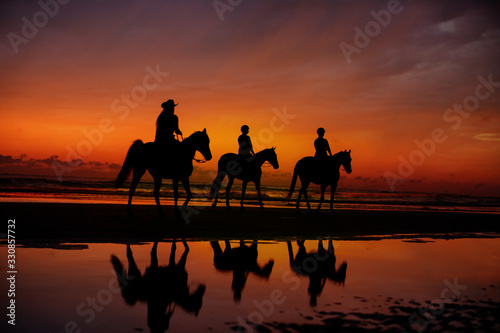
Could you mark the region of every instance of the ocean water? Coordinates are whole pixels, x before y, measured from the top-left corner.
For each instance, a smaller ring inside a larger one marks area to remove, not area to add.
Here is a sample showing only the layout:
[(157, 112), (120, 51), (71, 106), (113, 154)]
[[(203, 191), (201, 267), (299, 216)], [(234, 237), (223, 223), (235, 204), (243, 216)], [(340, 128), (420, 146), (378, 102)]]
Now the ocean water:
[[(120, 203), (126, 204), (130, 182), (125, 183), (121, 188), (115, 188), (113, 181), (105, 179), (78, 179), (66, 180), (61, 182), (56, 179), (37, 177), (11, 177), (5, 176), (0, 178), (0, 201), (43, 202)], [(420, 193), (355, 190), (339, 188), (335, 195), (334, 208), (349, 209), (384, 210), (426, 210), (500, 213), (500, 197), (447, 194)], [(297, 187), (290, 203), (285, 200), (289, 190), (289, 186), (261, 186), (262, 195), (265, 206), (286, 207), (294, 208), (298, 193)], [(154, 204), (152, 181), (142, 180), (139, 184), (133, 199), (133, 204)], [(191, 187), (194, 197), (191, 201), (193, 205), (202, 206), (212, 204), (207, 199), (211, 184), (205, 183), (192, 183)], [(161, 203), (166, 204), (173, 204), (173, 191), (171, 181), (165, 179), (161, 191)], [(256, 205), (258, 200), (254, 184), (250, 183), (247, 188), (245, 199), (245, 205)], [(320, 196), (319, 186), (311, 185), (308, 190), (310, 200), (313, 208), (317, 206)], [(231, 191), (231, 203), (238, 204), (241, 194), (241, 186), (240, 182), (235, 182)], [(180, 203), (185, 199), (185, 192), (181, 184), (179, 189)], [(220, 199), (225, 199), (225, 182), (220, 191)], [(325, 196), (326, 202), (323, 206), (324, 209), (328, 208), (329, 192), (328, 188)], [(220, 200), (219, 205), (225, 204)]]

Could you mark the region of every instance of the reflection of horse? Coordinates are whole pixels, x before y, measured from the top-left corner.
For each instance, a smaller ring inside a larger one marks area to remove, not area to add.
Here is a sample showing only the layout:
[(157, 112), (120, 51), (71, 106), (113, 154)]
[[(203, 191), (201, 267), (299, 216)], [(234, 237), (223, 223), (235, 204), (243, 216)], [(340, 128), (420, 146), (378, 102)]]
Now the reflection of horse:
[(290, 241), (287, 242), (290, 266), (297, 275), (309, 277), (309, 283), (308, 292), (310, 296), (310, 305), (313, 306), (317, 304), (317, 298), (321, 293), (327, 279), (339, 284), (344, 284), (346, 276), (347, 263), (343, 262), (337, 271), (336, 266), (336, 259), (331, 238), (328, 241), (328, 250), (325, 250), (321, 240), (318, 241), (318, 248), (317, 252), (307, 253), (304, 245), (304, 241), (296, 241), (299, 249), (294, 259), (292, 246)]
[(331, 157), (322, 158), (322, 159), (311, 157), (305, 157), (298, 161), (295, 167), (292, 181), (289, 192), (286, 199), (290, 200), (296, 184), (297, 176), (299, 177), (302, 185), (298, 196), (296, 207), (298, 212), (299, 210), (301, 197), (303, 194), (309, 211), (311, 209), (307, 194), (307, 189), (310, 183), (321, 185), (321, 196), (318, 208), (318, 212), (324, 199), (324, 194), (327, 186), (331, 186), (330, 206), (330, 210), (333, 211), (333, 205), (334, 195), (340, 176), (339, 167), (343, 166), (345, 170), (349, 175), (352, 172), (350, 150), (337, 153)]
[(188, 277), (185, 267), (187, 257), (189, 249), (185, 241), (184, 243), (184, 252), (176, 265), (175, 258), (176, 244), (173, 242), (168, 266), (159, 266), (157, 255), (157, 242), (155, 242), (151, 252), (151, 262), (150, 267), (146, 269), (144, 276), (142, 276), (135, 263), (131, 248), (127, 244), (127, 257), (129, 265), (128, 273), (126, 273), (120, 260), (113, 254), (111, 260), (119, 282), (122, 295), (124, 299), (129, 305), (133, 305), (138, 301), (147, 302), (148, 324), (151, 332), (164, 332), (169, 328), (170, 320), (177, 304), (189, 313), (193, 313), (196, 317), (201, 308), (203, 296), (205, 291), (205, 286), (200, 284), (194, 293), (190, 294), (188, 284)]
[(240, 301), (242, 292), (249, 274), (251, 272), (260, 277), (267, 278), (270, 276), (274, 263), (272, 259), (263, 267), (260, 267), (257, 262), (258, 253), (257, 250), (257, 241), (253, 241), (251, 246), (246, 246), (243, 241), (240, 241), (240, 247), (232, 249), (228, 240), (226, 239), (224, 252), (223, 253), (218, 241), (210, 241), (214, 253), (214, 264), (217, 270), (222, 271), (232, 271), (233, 273), (232, 289), (234, 293), (234, 301), (236, 302)]
[(122, 185), (133, 169), (133, 178), (130, 188), (127, 209), (131, 214), (131, 202), (137, 186), (141, 178), (147, 170), (153, 176), (154, 182), (154, 195), (156, 203), (160, 216), (164, 216), (160, 205), (159, 194), (163, 178), (168, 179), (172, 179), (173, 183), (174, 197), (174, 204), (177, 208), (178, 194), (178, 183), (181, 182), (187, 194), (187, 198), (183, 205), (186, 206), (189, 202), (192, 196), (190, 188), (189, 179), (193, 171), (192, 161), (196, 151), (199, 151), (208, 162), (212, 157), (209, 145), (210, 141), (205, 129), (201, 132), (196, 132), (181, 142), (166, 146), (161, 145), (151, 142), (145, 144), (140, 140), (135, 141), (130, 148), (128, 152), (122, 168), (115, 182), (116, 188)]
[(230, 190), (235, 178), (242, 180), (242, 194), (240, 204), (243, 210), (243, 201), (248, 182), (254, 182), (256, 187), (260, 207), (263, 208), (260, 187), (260, 181), (262, 173), (261, 167), (265, 161), (270, 162), (274, 169), (278, 169), (279, 167), (277, 156), (274, 148), (263, 150), (252, 156), (246, 161), (244, 157), (231, 153), (229, 153), (222, 155), (218, 162), (218, 174), (214, 181), (210, 191), (209, 199), (216, 198), (212, 206), (215, 207), (218, 201), (218, 195), (222, 182), (226, 175), (228, 175), (228, 183), (226, 187), (226, 205), (228, 209), (230, 209), (229, 200)]

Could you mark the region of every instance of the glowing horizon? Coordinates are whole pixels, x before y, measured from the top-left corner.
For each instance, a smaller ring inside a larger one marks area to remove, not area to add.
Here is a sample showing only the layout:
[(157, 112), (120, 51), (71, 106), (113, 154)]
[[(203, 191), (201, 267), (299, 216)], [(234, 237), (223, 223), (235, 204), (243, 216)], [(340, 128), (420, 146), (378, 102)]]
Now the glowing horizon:
[[(124, 3), (119, 7), (92, 2), (59, 4), (57, 13), (37, 29), (36, 35), (17, 45), (7, 37), (11, 32), (23, 37), (23, 17), (32, 22), (34, 15), (43, 9), (36, 3), (9, 2), (1, 30), (4, 37), (0, 43), (3, 67), (1, 139), (5, 142), (0, 153), (0, 173), (17, 171), (26, 174), (52, 170), (50, 158), (66, 163), (76, 159), (104, 164), (104, 169), (94, 165), (95, 175), (117, 172), (105, 166), (121, 164), (132, 140), (152, 141), (161, 103), (172, 97), (179, 105), (176, 110), (184, 136), (207, 127), (214, 160), (198, 166), (205, 173), (216, 168), (218, 157), (227, 152), (236, 152), (240, 125), (247, 124), (256, 150), (276, 145), (280, 170), (265, 170), (265, 176), (279, 184), (288, 184), (295, 162), (304, 156), (313, 155), (317, 127), (324, 127), (333, 152), (352, 149), (354, 173), (343, 178), (339, 186), (383, 190), (500, 194), (500, 109), (499, 22), (495, 5), (470, 1), (452, 6), (428, 2), (390, 1), (376, 3), (242, 3), (222, 13), (214, 8), (211, 2), (159, 3), (145, 1)], [(76, 166), (73, 175), (80, 174)]]

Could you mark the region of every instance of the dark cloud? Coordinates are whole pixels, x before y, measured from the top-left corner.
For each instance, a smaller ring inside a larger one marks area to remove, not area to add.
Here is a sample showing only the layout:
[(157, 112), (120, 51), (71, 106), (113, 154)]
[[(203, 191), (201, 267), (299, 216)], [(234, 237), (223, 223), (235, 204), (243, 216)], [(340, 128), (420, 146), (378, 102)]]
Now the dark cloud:
[(98, 177), (115, 177), (121, 166), (115, 163), (102, 162), (96, 161), (89, 161), (85, 162), (80, 159), (76, 159), (70, 162), (66, 162), (59, 159), (58, 155), (53, 155), (47, 158), (36, 159), (30, 158), (25, 154), (16, 157), (9, 155), (0, 155), (0, 173), (7, 174), (20, 174), (33, 175), (56, 176), (62, 167), (65, 171), (65, 174), (73, 176)]

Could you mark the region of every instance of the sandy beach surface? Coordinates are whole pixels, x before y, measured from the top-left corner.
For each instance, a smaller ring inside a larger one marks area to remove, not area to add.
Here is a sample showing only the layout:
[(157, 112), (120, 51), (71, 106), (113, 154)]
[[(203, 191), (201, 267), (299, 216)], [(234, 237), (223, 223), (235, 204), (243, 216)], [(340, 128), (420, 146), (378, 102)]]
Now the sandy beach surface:
[(189, 207), (187, 211), (176, 213), (172, 206), (164, 206), (165, 217), (161, 220), (154, 205), (138, 205), (133, 207), (134, 217), (128, 217), (125, 204), (90, 204), (1, 202), (0, 207), (4, 219), (16, 219), (16, 240), (23, 244), (48, 243), (54, 244), (81, 242), (143, 242), (173, 238), (184, 238), (194, 240), (219, 239), (289, 239), (293, 238), (314, 239), (321, 237), (331, 237), (339, 239), (353, 239), (404, 237), (454, 238), (461, 237), (488, 237), (500, 232), (499, 214), (428, 211), (402, 211), (337, 209), (333, 214), (327, 211), (308, 213), (304, 210), (299, 215), (293, 208), (266, 208), (248, 207), (243, 211), (236, 207), (229, 211), (224, 207)]

